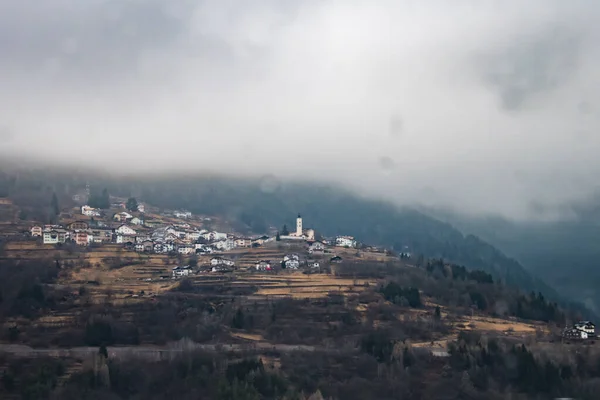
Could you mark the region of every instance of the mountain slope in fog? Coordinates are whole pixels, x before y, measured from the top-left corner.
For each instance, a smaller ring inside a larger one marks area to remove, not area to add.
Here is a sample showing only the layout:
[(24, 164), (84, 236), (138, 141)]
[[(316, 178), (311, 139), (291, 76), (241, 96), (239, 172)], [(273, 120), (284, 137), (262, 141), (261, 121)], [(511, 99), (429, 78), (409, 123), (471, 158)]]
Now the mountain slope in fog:
[(534, 275), (543, 276), (545, 281), (565, 296), (582, 303), (595, 311), (600, 310), (600, 294), (597, 290), (597, 284), (600, 280), (600, 270), (598, 266), (600, 259), (600, 225), (597, 218), (588, 213), (579, 215), (578, 218), (566, 221), (542, 222), (514, 222), (499, 218), (477, 218), (461, 216), (451, 213), (435, 212), (434, 215), (452, 224), (462, 231), (476, 235), (500, 249), (507, 254), (517, 259)]

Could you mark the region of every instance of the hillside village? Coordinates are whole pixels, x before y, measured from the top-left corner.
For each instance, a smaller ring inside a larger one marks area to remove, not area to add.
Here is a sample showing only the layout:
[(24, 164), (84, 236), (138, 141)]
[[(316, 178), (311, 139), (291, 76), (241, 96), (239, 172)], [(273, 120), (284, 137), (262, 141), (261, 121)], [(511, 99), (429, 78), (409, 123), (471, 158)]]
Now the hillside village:
[[(255, 248), (277, 244), (284, 245), (303, 246), (305, 256), (294, 253), (287, 254), (281, 259), (274, 260), (270, 259), (258, 260), (253, 267), (258, 271), (271, 271), (276, 267), (291, 269), (309, 268), (318, 270), (322, 263), (339, 263), (344, 259), (336, 253), (336, 249), (357, 249), (359, 244), (353, 236), (339, 236), (331, 238), (316, 237), (315, 229), (305, 228), (302, 216), (297, 214), (295, 231), (289, 232), (285, 224), (282, 230), (270, 235), (266, 234), (249, 236), (234, 232), (222, 232), (203, 228), (212, 218), (197, 216), (186, 210), (168, 210), (152, 212), (146, 212), (146, 205), (137, 203), (135, 199), (112, 202), (110, 210), (102, 210), (85, 204), (69, 213), (60, 223), (51, 225), (33, 225), (29, 230), (29, 235), (45, 245), (59, 246), (72, 243), (84, 247), (97, 247), (109, 244), (121, 244), (125, 249), (147, 254), (161, 254), (175, 256), (213, 255), (208, 263), (193, 268), (186, 265), (179, 265), (172, 270), (172, 277), (177, 278), (200, 272), (225, 272), (235, 267), (235, 261), (228, 258), (228, 253), (238, 248)], [(361, 245), (362, 251), (375, 252), (385, 252), (385, 250), (377, 247)], [(410, 257), (409, 251), (404, 251), (402, 257)]]
[[(64, 224), (31, 226), (29, 234), (46, 245), (59, 246), (70, 243), (83, 247), (96, 247), (108, 244), (117, 244), (128, 250), (146, 254), (159, 254), (178, 257), (183, 261), (185, 257), (209, 256), (204, 264), (193, 266), (183, 263), (172, 268), (170, 278), (178, 279), (204, 273), (227, 273), (236, 269), (236, 260), (229, 256), (237, 249), (293, 245), (295, 250), (291, 250), (280, 259), (259, 259), (248, 269), (259, 272), (270, 272), (281, 269), (296, 270), (301, 269), (319, 271), (322, 266), (340, 263), (344, 258), (338, 254), (340, 249), (360, 249), (365, 252), (388, 253), (387, 249), (361, 244), (352, 236), (342, 235), (331, 238), (317, 238), (315, 229), (305, 228), (302, 216), (298, 214), (294, 231), (289, 232), (286, 227), (272, 235), (267, 234), (248, 236), (233, 232), (222, 232), (202, 228), (211, 217), (196, 216), (186, 210), (168, 210), (146, 213), (146, 205), (135, 202), (136, 210), (124, 201), (112, 202), (110, 210), (103, 210), (83, 205)], [(595, 326), (591, 321), (580, 321), (563, 329), (562, 338), (566, 341), (586, 341), (596, 339)], [(410, 259), (411, 253), (406, 249), (397, 256), (402, 259)], [(296, 251), (299, 247), (303, 250), (299, 255)]]

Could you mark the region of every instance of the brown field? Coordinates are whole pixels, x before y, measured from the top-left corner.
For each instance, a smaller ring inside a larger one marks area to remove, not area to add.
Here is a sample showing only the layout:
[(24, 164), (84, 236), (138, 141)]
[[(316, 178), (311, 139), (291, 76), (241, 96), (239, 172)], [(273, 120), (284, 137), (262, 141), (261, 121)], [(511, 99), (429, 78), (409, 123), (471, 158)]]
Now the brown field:
[[(44, 245), (34, 241), (7, 242), (6, 251), (8, 257), (23, 259), (57, 258), (73, 262), (76, 266), (69, 274), (61, 279), (60, 284), (84, 283), (91, 281), (98, 282), (100, 286), (91, 286), (90, 291), (98, 301), (103, 301), (108, 288), (114, 301), (134, 300), (130, 296), (141, 292), (155, 294), (173, 289), (177, 282), (170, 279), (159, 279), (163, 277), (170, 278), (171, 270), (178, 262), (177, 258), (165, 255), (143, 254), (125, 250), (121, 245), (107, 244), (97, 248), (82, 249), (70, 252), (64, 249), (58, 249), (51, 245)], [(243, 248), (228, 252), (224, 256), (235, 260), (238, 271), (228, 275), (228, 285), (235, 287), (257, 286), (256, 296), (304, 298), (317, 298), (324, 297), (331, 293), (358, 293), (367, 284), (375, 284), (375, 281), (345, 279), (325, 274), (315, 274), (307, 275), (297, 271), (271, 272), (260, 273), (253, 270), (254, 265), (259, 261), (265, 259), (277, 264), (287, 252), (300, 252), (301, 247), (280, 248), (274, 246), (257, 248)], [(189, 277), (197, 284), (214, 284), (214, 278), (223, 275), (210, 273)], [(110, 269), (110, 261), (116, 258), (132, 263), (118, 268)], [(210, 263), (211, 256), (199, 256), (197, 265), (206, 265)], [(351, 252), (346, 252), (345, 257), (352, 257)]]
[(251, 341), (263, 341), (264, 339), (261, 335), (257, 334), (244, 333), (240, 332), (232, 332), (229, 334), (233, 337)]
[[(6, 250), (7, 256), (23, 259), (56, 258), (72, 261), (74, 266), (59, 279), (59, 284), (69, 285), (74, 288), (85, 286), (89, 295), (87, 301), (94, 303), (110, 303), (116, 305), (135, 304), (149, 300), (153, 296), (173, 290), (180, 282), (171, 278), (171, 269), (178, 264), (178, 258), (165, 255), (140, 254), (123, 249), (120, 245), (110, 244), (97, 248), (78, 250), (74, 252), (42, 245), (32, 241), (7, 242)], [(333, 294), (350, 295), (359, 293), (379, 283), (374, 279), (351, 279), (323, 273), (305, 274), (299, 271), (257, 272), (252, 267), (258, 260), (269, 259), (273, 262), (280, 260), (286, 252), (301, 252), (293, 248), (270, 247), (237, 249), (224, 255), (236, 261), (236, 271), (232, 273), (206, 273), (190, 276), (190, 280), (199, 288), (217, 286), (227, 289), (254, 289), (239, 296), (254, 300), (275, 298), (318, 299)], [(447, 309), (441, 306), (443, 318), (452, 321), (452, 334), (434, 341), (433, 346), (446, 347), (448, 340), (455, 340), (458, 332), (462, 330), (473, 330), (519, 337), (535, 335), (537, 331), (546, 331), (545, 325), (480, 316), (463, 316), (449, 315)], [(70, 314), (45, 315), (34, 323), (46, 327), (68, 325), (74, 321), (74, 316)], [(407, 314), (431, 314), (436, 304), (429, 299), (424, 299), (425, 309), (408, 310)], [(263, 340), (259, 334), (233, 333), (234, 338), (258, 342)], [(389, 257), (382, 254), (361, 253), (361, 258), (366, 259), (372, 256), (380, 261), (389, 261)], [(131, 263), (111, 269), (110, 261), (116, 257)], [(346, 248), (336, 252), (346, 259), (353, 259), (355, 252)], [(211, 256), (200, 256), (197, 265), (209, 264)], [(356, 309), (366, 316), (369, 306), (362, 304)], [(431, 342), (412, 344), (416, 346), (432, 346)]]
[(314, 298), (325, 297), (331, 293), (337, 293), (344, 294), (357, 293), (363, 290), (366, 284), (373, 285), (377, 282), (373, 281), (359, 279), (355, 280), (334, 277), (330, 275), (318, 274), (306, 275), (299, 272), (294, 272), (289, 274), (273, 276), (268, 276), (264, 278), (260, 278), (253, 276), (246, 278), (251, 282), (261, 280), (261, 287), (256, 294), (259, 295), (281, 297), (304, 298)]
[[(519, 334), (535, 334), (537, 329), (545, 329), (545, 327), (541, 324), (526, 323), (522, 322), (506, 320), (498, 318), (475, 316), (464, 320), (469, 324), (465, 324), (467, 329), (471, 329), (479, 331), (488, 331), (503, 332)], [(473, 329), (468, 325), (474, 325)]]

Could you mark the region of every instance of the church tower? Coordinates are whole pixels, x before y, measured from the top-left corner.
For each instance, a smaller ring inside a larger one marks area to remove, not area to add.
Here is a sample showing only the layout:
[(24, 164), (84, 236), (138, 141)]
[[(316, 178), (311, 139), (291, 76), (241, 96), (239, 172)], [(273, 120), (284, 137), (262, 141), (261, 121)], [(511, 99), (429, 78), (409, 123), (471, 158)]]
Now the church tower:
[(303, 235), (303, 226), (302, 219), (300, 214), (298, 214), (296, 228), (296, 236), (300, 237), (301, 236)]

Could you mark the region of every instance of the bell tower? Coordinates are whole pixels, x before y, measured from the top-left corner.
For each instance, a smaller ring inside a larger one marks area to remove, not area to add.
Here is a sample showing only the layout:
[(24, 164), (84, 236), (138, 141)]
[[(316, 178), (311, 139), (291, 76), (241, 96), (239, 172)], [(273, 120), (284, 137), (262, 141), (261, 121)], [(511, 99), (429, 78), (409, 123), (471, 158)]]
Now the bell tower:
[(296, 236), (300, 237), (303, 233), (303, 224), (302, 219), (300, 214), (298, 214), (296, 226)]

